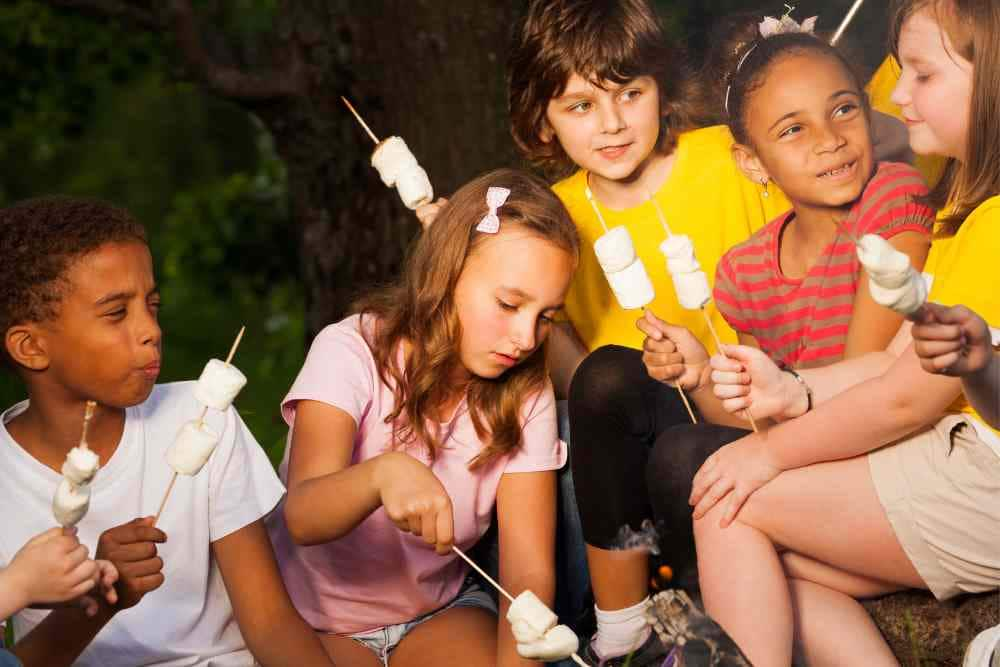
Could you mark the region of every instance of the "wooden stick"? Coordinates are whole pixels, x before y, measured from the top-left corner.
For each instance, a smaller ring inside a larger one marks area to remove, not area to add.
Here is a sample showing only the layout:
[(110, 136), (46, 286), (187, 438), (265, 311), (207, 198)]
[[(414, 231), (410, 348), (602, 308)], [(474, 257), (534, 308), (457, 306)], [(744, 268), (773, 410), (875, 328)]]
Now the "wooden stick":
[(854, 18), (863, 3), (864, 0), (856, 0), (846, 16), (832, 37), (830, 42), (831, 46), (836, 46), (843, 34)]
[[(166, 504), (178, 476), (178, 474), (175, 470), (156, 514), (153, 525), (155, 526)], [(227, 367), (231, 362), (244, 335), (246, 327), (242, 326), (233, 344), (225, 361)], [(204, 423), (204, 419), (207, 414), (208, 408), (204, 406), (198, 420), (199, 426)]]
[[(453, 545), (451, 549), (492, 585), (505, 597), (511, 602), (514, 603), (514, 598), (504, 589), (498, 583), (479, 567), (476, 563), (457, 547)], [(576, 653), (572, 653), (570, 657), (575, 663), (584, 667), (588, 667)]]
[[(702, 306), (701, 311), (708, 326), (718, 349), (719, 353), (726, 356), (720, 339), (705, 308)], [(759, 429), (749, 408), (745, 408), (744, 412), (751, 424), (752, 428), (755, 433), (759, 433)]]
[(240, 343), (245, 332), (246, 327), (242, 326), (240, 331), (232, 346), (225, 362), (225, 366), (229, 366), (233, 358)]
[(698, 420), (694, 414), (692, 408), (686, 395), (680, 385), (676, 385), (676, 387), (684, 404), (691, 419), (693, 424), (698, 424)]
[(585, 188), (585, 195), (588, 201), (591, 205), (597, 217), (605, 232), (610, 231), (603, 217), (595, 200), (589, 186)]
[(363, 128), (371, 139), (377, 146), (379, 140), (352, 105), (345, 96), (341, 96), (341, 99)]
[(500, 592), (505, 597), (511, 602), (514, 602), (514, 597), (501, 587), (499, 583), (498, 583), (479, 567), (476, 563), (457, 547), (453, 545), (452, 550), (464, 560)]
[(175, 471), (172, 477), (167, 490), (156, 513), (153, 524), (154, 528), (159, 520), (161, 514), (164, 508), (179, 474)]
[(649, 200), (653, 205), (657, 213), (659, 219), (668, 237), (672, 237), (672, 233), (661, 207), (652, 194), (646, 193)]
[(858, 237), (850, 232), (843, 223), (843, 221), (838, 219), (834, 218), (834, 222), (840, 232), (847, 236), (855, 245), (859, 245), (859, 241)]
[(89, 449), (87, 437), (90, 421), (92, 420), (96, 406), (96, 402), (91, 400), (86, 402), (85, 407), (85, 412), (81, 436), (79, 446), (82, 449)]

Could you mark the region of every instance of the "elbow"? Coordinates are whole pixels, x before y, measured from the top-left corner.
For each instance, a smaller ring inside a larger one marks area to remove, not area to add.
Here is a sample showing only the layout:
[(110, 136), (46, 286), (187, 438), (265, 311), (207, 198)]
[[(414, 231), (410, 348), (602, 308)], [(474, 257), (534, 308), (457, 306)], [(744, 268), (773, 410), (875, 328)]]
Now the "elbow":
[(327, 541), (318, 536), (305, 503), (299, 501), (298, 497), (290, 490), (284, 508), (284, 518), (287, 530), (293, 542), (299, 546), (310, 546)]

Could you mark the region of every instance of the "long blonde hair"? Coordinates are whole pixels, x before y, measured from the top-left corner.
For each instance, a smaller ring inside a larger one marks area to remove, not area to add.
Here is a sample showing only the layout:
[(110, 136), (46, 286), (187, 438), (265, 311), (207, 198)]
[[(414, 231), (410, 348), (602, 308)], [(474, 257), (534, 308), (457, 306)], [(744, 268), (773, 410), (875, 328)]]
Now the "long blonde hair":
[(937, 22), (948, 36), (957, 54), (973, 65), (972, 95), (969, 114), (966, 153), (963, 160), (949, 159), (942, 178), (929, 197), (930, 203), (938, 209), (948, 209), (942, 221), (958, 226), (984, 201), (1000, 193), (1000, 121), (995, 117), (1000, 106), (1000, 51), (996, 44), (996, 37), (1000, 32), (1000, 4), (994, 0), (895, 0), (890, 28), (893, 54), (898, 58), (899, 34), (906, 20), (925, 7), (931, 9)]
[[(399, 281), (355, 303), (354, 311), (376, 319), (366, 336), (382, 381), (392, 388), (396, 405), (385, 421), (393, 426), (393, 447), (402, 447), (422, 442), (433, 459), (442, 445), (439, 432), (428, 427), (432, 414), (456, 391), (448, 382), (460, 364), (459, 347), (462, 333), (454, 298), (455, 287), (469, 256), (489, 235), (475, 229), (487, 211), (486, 194), (490, 186), (503, 186), (512, 192), (499, 212), (502, 231), (517, 226), (579, 257), (578, 233), (563, 205), (542, 179), (517, 170), (501, 169), (482, 175), (458, 190), (440, 213), (429, 230), (419, 237), (408, 255)], [(547, 384), (546, 344), (542, 344), (527, 358), (496, 379), (473, 376), (466, 390), (469, 413), (478, 436), (486, 445), (469, 466), (472, 470), (514, 450), (521, 442), (522, 425), (519, 417), (524, 403)], [(409, 345), (409, 353), (401, 367), (399, 349), (404, 342)]]

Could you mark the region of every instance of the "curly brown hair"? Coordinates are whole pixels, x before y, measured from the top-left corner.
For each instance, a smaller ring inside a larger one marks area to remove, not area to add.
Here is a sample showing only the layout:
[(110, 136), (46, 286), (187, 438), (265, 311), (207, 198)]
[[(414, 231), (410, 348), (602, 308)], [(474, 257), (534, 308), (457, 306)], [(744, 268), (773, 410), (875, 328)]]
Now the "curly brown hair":
[(650, 76), (657, 82), (663, 119), (658, 149), (667, 152), (675, 148), (678, 134), (712, 124), (713, 119), (684, 51), (670, 43), (656, 14), (645, 0), (532, 0), (514, 30), (507, 66), (509, 112), (513, 139), (526, 158), (554, 177), (566, 175), (575, 165), (557, 141), (542, 142), (541, 137), (549, 101), (562, 94), (573, 73), (600, 85), (604, 82), (622, 84), (641, 76)]
[[(45, 321), (55, 317), (66, 288), (65, 273), (76, 260), (107, 243), (127, 241), (147, 242), (145, 230), (126, 210), (101, 201), (60, 196), (48, 196), (22, 201), (0, 210), (0, 334), (19, 323)], [(5, 346), (1, 346), (4, 363), (12, 364)]]
[[(510, 195), (499, 211), (502, 229), (518, 228), (550, 242), (578, 259), (580, 242), (577, 231), (564, 206), (542, 179), (519, 170), (500, 169), (479, 177), (459, 189), (442, 210), (428, 231), (419, 237), (408, 256), (399, 282), (365, 297), (351, 310), (376, 319), (375, 333), (368, 340), (382, 382), (392, 387), (396, 406), (385, 422), (393, 425), (395, 447), (425, 446), (433, 459), (441, 445), (434, 429), (428, 427), (432, 411), (448, 398), (452, 389), (446, 381), (460, 362), (459, 351), (461, 328), (454, 300), (455, 287), (468, 257), (491, 235), (475, 229), (487, 211), (486, 196), (489, 187), (499, 185), (510, 189)], [(522, 434), (521, 411), (525, 402), (547, 385), (546, 347), (543, 343), (522, 362), (496, 379), (474, 377), (467, 389), (467, 405), (475, 430), (486, 445), (469, 467), (477, 469), (518, 448)], [(398, 349), (404, 339), (412, 345), (404, 366), (399, 365)]]

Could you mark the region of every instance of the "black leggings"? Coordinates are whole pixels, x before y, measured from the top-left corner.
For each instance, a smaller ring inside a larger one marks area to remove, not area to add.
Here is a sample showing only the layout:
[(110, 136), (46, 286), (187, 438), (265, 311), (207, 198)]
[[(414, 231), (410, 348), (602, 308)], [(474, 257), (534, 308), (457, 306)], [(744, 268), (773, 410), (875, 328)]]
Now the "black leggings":
[[(673, 561), (693, 553), (691, 510), (687, 502), (693, 476), (706, 458), (723, 444), (746, 432), (740, 429), (707, 426), (704, 438), (700, 427), (691, 428), (690, 418), (676, 389), (649, 377), (638, 350), (617, 346), (608, 346), (597, 349), (584, 360), (575, 374), (571, 385), (569, 403), (572, 471), (585, 542), (599, 548), (614, 548), (619, 530), (626, 525), (638, 531), (643, 520), (654, 517), (654, 507), (668, 561)], [(649, 460), (655, 446), (656, 456)]]

